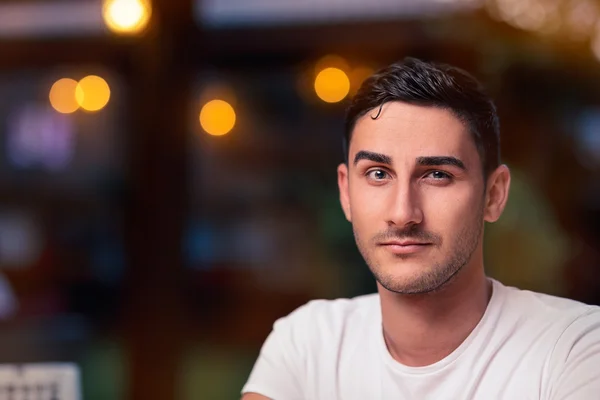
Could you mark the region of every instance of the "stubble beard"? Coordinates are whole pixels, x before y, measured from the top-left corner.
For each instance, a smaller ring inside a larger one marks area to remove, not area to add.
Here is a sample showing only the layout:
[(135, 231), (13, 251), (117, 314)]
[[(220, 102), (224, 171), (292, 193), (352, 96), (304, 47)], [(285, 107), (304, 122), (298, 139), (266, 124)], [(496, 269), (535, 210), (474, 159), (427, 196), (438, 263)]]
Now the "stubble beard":
[[(375, 260), (370, 249), (374, 249), (377, 245), (373, 243), (378, 240), (372, 240), (370, 244), (363, 243), (356, 230), (353, 229), (356, 242), (359, 250), (372, 273), (379, 284), (387, 290), (400, 294), (413, 295), (430, 293), (438, 291), (451, 282), (470, 261), (479, 244), (483, 228), (483, 210), (480, 210), (475, 220), (465, 226), (458, 234), (452, 246), (453, 253), (445, 260), (434, 264), (423, 273), (409, 279), (400, 279), (392, 273), (388, 272)], [(434, 245), (441, 249), (442, 243), (440, 236), (427, 232), (423, 232), (417, 225), (403, 230), (391, 231), (375, 236), (380, 237), (411, 238), (427, 238), (438, 241)], [(400, 260), (408, 260), (411, 256), (399, 255), (395, 257)]]

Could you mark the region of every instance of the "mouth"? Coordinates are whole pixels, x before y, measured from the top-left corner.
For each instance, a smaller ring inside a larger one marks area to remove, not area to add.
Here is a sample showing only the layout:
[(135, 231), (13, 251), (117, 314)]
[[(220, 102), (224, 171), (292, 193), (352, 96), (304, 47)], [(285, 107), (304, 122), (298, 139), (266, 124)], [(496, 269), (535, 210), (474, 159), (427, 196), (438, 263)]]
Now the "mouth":
[(433, 244), (432, 243), (415, 241), (413, 240), (401, 240), (397, 241), (388, 241), (380, 243), (382, 247), (396, 255), (404, 255), (413, 254), (424, 250)]

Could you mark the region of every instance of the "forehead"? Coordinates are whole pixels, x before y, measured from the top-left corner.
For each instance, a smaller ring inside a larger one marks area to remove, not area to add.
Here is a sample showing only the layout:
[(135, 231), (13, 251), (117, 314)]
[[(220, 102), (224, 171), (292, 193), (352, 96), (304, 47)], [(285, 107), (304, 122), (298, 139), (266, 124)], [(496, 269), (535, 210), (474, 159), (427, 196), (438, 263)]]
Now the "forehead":
[(377, 152), (389, 155), (395, 159), (405, 157), (413, 158), (424, 156), (444, 156), (448, 155), (459, 157), (466, 162), (476, 162), (480, 159), (473, 139), (464, 123), (448, 110), (442, 108), (418, 106), (401, 102), (390, 102), (384, 104), (377, 118), (373, 119), (379, 112), (378, 108), (370, 111), (357, 120), (353, 131), (349, 149), (351, 159), (359, 150), (365, 150)]

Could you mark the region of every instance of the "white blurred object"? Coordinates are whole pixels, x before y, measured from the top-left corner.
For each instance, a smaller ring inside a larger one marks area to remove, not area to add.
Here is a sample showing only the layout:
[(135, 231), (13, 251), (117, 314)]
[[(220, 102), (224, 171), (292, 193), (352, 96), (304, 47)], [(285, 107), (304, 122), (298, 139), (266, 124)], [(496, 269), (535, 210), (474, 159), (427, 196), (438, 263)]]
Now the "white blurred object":
[(0, 398), (4, 399), (19, 400), (31, 399), (48, 400), (81, 400), (80, 376), (78, 367), (72, 364), (64, 363), (48, 364), (22, 364), (24, 365), (10, 364), (0, 365)]
[(25, 37), (48, 36), (77, 36), (105, 34), (106, 30), (102, 18), (100, 1), (94, 0), (90, 1), (73, 0), (69, 1), (39, 2), (11, 2), (0, 5), (0, 37)]

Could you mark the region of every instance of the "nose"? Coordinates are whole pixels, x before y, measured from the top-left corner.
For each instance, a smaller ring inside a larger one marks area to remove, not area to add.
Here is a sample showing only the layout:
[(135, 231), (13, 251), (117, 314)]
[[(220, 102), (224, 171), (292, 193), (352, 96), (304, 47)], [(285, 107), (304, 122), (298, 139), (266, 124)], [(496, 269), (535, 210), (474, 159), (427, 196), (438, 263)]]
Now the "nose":
[(387, 220), (388, 226), (394, 226), (398, 228), (404, 228), (413, 225), (422, 224), (424, 216), (417, 191), (409, 184), (405, 185), (399, 185), (390, 195), (390, 199), (389, 212)]

